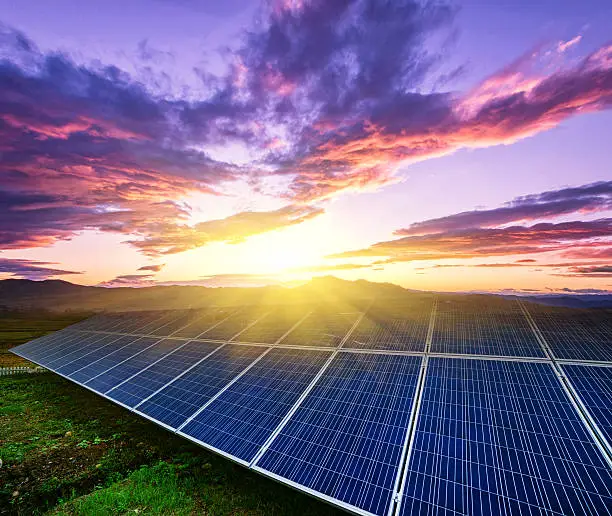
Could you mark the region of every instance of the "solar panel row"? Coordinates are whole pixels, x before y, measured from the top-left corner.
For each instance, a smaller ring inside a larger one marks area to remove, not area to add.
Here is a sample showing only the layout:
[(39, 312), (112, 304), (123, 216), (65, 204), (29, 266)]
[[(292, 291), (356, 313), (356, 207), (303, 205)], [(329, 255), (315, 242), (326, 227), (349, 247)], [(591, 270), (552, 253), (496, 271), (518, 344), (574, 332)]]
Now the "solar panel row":
[[(437, 308), (433, 325), (432, 305), (426, 300), (404, 319), (394, 314), (388, 317), (374, 305), (369, 319), (353, 312), (279, 313), (254, 309), (187, 311), (96, 317), (86, 324), (35, 340), (15, 349), (17, 353), (99, 393), (180, 434), (260, 472), (359, 514), (461, 513), (598, 514), (612, 507), (612, 471), (601, 451), (548, 361), (492, 360), (429, 357), (423, 384), (419, 380), (425, 355), (398, 354), (394, 351), (436, 352), (436, 338), (451, 332), (445, 313), (463, 317), (462, 309), (446, 304)], [(477, 323), (479, 335), (456, 348), (494, 354), (543, 353), (523, 313), (513, 307), (509, 312), (520, 328), (482, 334), (482, 328), (502, 319), (496, 304)], [(609, 404), (611, 368), (562, 366), (595, 422), (609, 435), (611, 418)], [(417, 395), (420, 400), (419, 412), (414, 409)], [(270, 345), (280, 340), (285, 347)]]
[[(474, 296), (463, 298), (445, 298), (440, 302), (430, 350), (434, 354), (507, 356), (544, 358), (545, 356), (531, 327), (529, 318), (538, 329), (556, 359), (575, 360), (612, 361), (612, 326), (608, 312), (550, 307), (542, 308), (538, 305), (529, 304), (527, 317), (516, 300), (490, 302), (474, 301)], [(265, 309), (251, 307), (160, 312), (137, 312), (133, 314), (109, 314), (92, 318), (91, 322), (80, 323), (73, 329), (136, 335), (222, 341), (230, 340), (251, 343), (279, 344), (301, 346), (336, 347), (358, 316), (357, 312), (329, 313), (304, 306), (285, 308), (274, 307)], [(370, 349), (422, 353), (433, 303), (430, 297), (390, 308), (376, 302), (362, 318), (344, 347), (354, 349)]]

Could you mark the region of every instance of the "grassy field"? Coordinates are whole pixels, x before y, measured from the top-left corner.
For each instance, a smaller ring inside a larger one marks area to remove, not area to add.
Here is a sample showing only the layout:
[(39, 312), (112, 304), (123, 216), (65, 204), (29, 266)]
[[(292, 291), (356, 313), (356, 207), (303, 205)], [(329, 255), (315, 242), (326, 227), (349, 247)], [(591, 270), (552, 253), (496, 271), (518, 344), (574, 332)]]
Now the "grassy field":
[[(334, 509), (210, 453), (51, 373), (0, 377), (0, 514), (17, 514), (108, 515), (141, 513), (145, 514), (292, 515), (339, 515)], [(4, 342), (7, 350), (11, 335), (18, 344), (26, 333), (37, 335), (59, 325), (58, 319), (29, 321), (23, 316), (22, 331), (16, 321), (4, 334), (11, 334)]]
[(30, 363), (9, 352), (10, 348), (18, 345), (51, 332), (58, 330), (85, 318), (89, 314), (72, 313), (56, 314), (41, 312), (8, 312), (0, 314), (0, 367), (31, 365)]

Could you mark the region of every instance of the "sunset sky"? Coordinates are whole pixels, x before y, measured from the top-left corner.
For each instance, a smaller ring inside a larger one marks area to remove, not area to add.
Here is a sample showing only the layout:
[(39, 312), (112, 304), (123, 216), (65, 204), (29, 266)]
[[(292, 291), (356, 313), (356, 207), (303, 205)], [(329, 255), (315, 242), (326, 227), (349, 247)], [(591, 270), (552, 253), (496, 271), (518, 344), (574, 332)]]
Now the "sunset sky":
[(409, 288), (447, 291), (592, 292), (612, 290), (612, 3), (608, 0), (458, 0), (452, 3), (403, 0), (54, 0), (0, 0), (0, 278), (62, 279), (81, 284), (114, 286), (176, 283), (212, 285), (293, 284), (318, 275), (396, 283)]

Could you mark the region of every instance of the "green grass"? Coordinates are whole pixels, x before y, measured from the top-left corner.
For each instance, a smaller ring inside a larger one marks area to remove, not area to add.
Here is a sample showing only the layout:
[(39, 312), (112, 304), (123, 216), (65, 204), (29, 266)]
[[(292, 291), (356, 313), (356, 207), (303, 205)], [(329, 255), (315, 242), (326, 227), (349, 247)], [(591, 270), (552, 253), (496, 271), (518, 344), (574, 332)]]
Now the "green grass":
[(0, 314), (0, 367), (5, 367), (31, 365), (29, 362), (9, 352), (10, 348), (29, 341), (77, 322), (87, 316), (87, 314), (72, 313), (58, 314), (50, 314), (39, 312), (35, 313), (21, 312), (8, 312)]
[(80, 514), (106, 515), (143, 513), (148, 514), (271, 515), (336, 515), (340, 513), (328, 506), (213, 454), (52, 373), (0, 377), (0, 457), (4, 463), (0, 470), (0, 514)]

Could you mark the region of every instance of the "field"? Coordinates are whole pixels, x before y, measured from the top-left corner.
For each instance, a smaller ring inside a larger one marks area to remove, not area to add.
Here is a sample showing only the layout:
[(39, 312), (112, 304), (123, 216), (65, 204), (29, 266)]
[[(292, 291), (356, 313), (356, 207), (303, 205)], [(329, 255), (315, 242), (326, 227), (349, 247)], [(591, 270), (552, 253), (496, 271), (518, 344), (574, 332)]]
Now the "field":
[[(138, 513), (148, 514), (317, 515), (339, 514), (334, 509), (210, 453), (51, 373), (0, 377), (0, 514), (84, 514), (107, 515)], [(0, 367), (27, 364), (8, 352), (9, 347), (79, 320), (79, 316), (12, 315), (0, 319), (2, 342)]]

